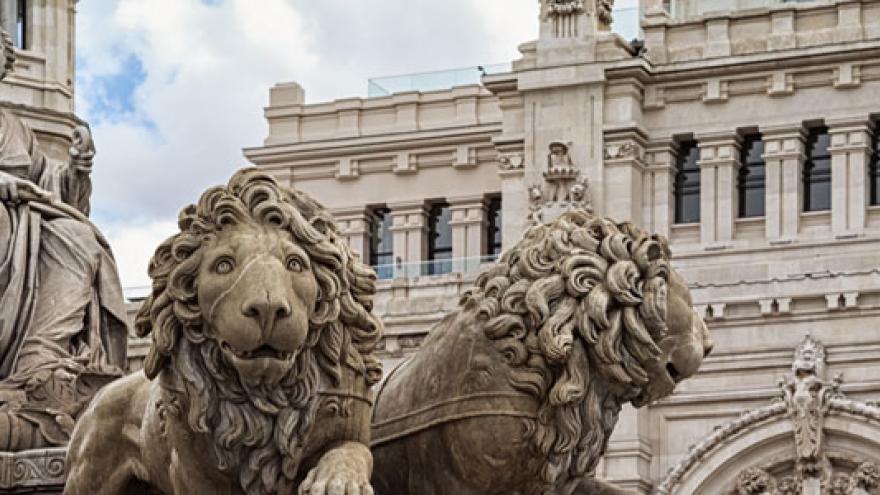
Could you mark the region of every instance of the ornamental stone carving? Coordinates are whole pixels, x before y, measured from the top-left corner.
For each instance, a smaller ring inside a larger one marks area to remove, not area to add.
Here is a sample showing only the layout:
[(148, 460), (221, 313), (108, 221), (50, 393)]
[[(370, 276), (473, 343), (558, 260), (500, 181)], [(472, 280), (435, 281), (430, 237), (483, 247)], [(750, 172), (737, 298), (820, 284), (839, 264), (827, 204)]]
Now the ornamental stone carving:
[(514, 171), (523, 170), (524, 166), (524, 157), (522, 152), (512, 152), (510, 153), (499, 153), (499, 169), (502, 171)]
[(776, 491), (776, 482), (767, 472), (759, 468), (749, 468), (740, 473), (737, 479), (735, 491), (736, 495), (764, 495)]
[(559, 141), (550, 142), (546, 169), (543, 173), (544, 182), (540, 185), (534, 185), (528, 188), (527, 192), (529, 196), (529, 224), (536, 225), (551, 221), (560, 216), (564, 212), (575, 209), (582, 209), (590, 211), (589, 184), (586, 178), (581, 178), (581, 173), (574, 164), (569, 153), (570, 143)]
[(751, 466), (742, 471), (725, 494), (736, 495), (755, 493), (770, 495), (871, 495), (880, 494), (880, 472), (874, 459), (854, 459), (836, 452), (829, 452), (825, 444), (824, 421), (829, 415), (843, 413), (858, 420), (880, 422), (880, 408), (875, 404), (848, 399), (840, 391), (842, 379), (839, 375), (830, 381), (825, 379), (825, 348), (820, 342), (808, 335), (795, 350), (790, 375), (779, 381), (780, 396), (770, 404), (746, 412), (739, 418), (727, 424), (718, 426), (708, 438), (690, 448), (687, 456), (669, 470), (666, 476), (658, 485), (655, 494), (660, 495), (671, 495), (695, 466), (706, 460), (723, 445), (734, 437), (769, 420), (787, 418), (792, 428), (792, 448), (790, 457), (777, 460), (772, 466)]

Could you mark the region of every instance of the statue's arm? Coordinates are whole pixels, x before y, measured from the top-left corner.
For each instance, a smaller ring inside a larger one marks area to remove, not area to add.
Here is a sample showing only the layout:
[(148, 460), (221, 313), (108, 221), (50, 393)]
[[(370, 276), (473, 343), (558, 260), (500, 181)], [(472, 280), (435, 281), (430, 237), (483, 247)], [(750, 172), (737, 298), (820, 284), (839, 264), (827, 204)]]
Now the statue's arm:
[(84, 126), (79, 126), (74, 130), (72, 144), (69, 150), (69, 163), (63, 173), (62, 181), (63, 195), (64, 202), (76, 208), (84, 214), (88, 216), (90, 208), (90, 198), (92, 190), (91, 173), (95, 149), (89, 129)]

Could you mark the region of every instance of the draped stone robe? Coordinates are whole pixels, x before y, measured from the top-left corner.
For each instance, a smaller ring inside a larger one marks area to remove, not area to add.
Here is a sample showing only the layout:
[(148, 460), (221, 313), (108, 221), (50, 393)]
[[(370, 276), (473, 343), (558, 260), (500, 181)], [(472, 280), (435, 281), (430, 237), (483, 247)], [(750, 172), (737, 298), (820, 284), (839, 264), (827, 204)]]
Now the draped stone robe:
[(19, 188), (20, 201), (4, 202), (0, 208), (0, 450), (14, 450), (66, 443), (76, 417), (100, 386), (122, 373), (126, 360), (127, 325), (123, 296), (114, 261), (106, 241), (86, 217), (90, 192), (89, 168), (73, 159), (69, 164), (50, 160), (39, 150), (33, 133), (17, 117), (6, 111), (0, 111), (0, 174), (26, 180), (51, 194), (45, 197), (26, 188)]

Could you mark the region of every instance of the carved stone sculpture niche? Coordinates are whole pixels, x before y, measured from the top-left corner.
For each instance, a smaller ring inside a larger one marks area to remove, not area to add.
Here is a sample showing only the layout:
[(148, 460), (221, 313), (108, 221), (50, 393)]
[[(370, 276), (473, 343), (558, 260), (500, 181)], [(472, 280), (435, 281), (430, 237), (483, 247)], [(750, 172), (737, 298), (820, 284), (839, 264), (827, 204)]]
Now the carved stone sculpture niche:
[(540, 185), (534, 185), (528, 189), (530, 214), (529, 219), (530, 224), (537, 225), (552, 221), (567, 211), (579, 209), (591, 211), (589, 196), (589, 183), (586, 179), (581, 177), (581, 173), (573, 162), (569, 152), (571, 144), (560, 141), (550, 143), (546, 169), (543, 173), (544, 182)]

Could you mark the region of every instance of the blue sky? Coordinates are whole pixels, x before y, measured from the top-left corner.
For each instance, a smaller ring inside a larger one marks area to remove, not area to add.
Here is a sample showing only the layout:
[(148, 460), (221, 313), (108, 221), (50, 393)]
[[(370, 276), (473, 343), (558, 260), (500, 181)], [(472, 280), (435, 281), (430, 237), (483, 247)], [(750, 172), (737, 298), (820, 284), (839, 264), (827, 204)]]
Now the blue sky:
[[(272, 84), (294, 80), (304, 85), (308, 102), (366, 95), (369, 77), (508, 62), (518, 57), (517, 45), (537, 37), (537, 0), (369, 0), (139, 0), (90, 0), (78, 3), (76, 112), (91, 123), (97, 149), (94, 175), (93, 218), (112, 243), (125, 287), (148, 285), (146, 266), (155, 246), (174, 231), (177, 212), (209, 186), (225, 181), (234, 170), (247, 165), (240, 149), (260, 144), (267, 133), (262, 113)], [(629, 7), (635, 0), (617, 0), (618, 7)]]

